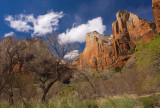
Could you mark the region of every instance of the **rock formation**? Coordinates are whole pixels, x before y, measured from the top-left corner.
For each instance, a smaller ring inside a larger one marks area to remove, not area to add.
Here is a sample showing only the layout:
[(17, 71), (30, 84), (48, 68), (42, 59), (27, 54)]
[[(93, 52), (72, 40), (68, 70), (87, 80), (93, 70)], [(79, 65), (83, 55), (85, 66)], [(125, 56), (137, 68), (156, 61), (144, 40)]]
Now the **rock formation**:
[(151, 22), (145, 20), (132, 13), (125, 11), (119, 11), (116, 16), (117, 17), (117, 21), (113, 22), (112, 26), (113, 30), (113, 49), (114, 47), (113, 53), (114, 59), (117, 59), (118, 56), (127, 51), (135, 48), (134, 42), (142, 38), (145, 42), (151, 40), (155, 35), (155, 24)]
[(17, 71), (17, 69), (21, 69), (18, 71), (22, 71), (24, 70), (23, 65), (29, 61), (34, 58), (41, 58), (41, 60), (44, 60), (52, 58), (49, 48), (47, 46), (40, 37), (29, 39), (22, 40), (18, 42), (14, 41), (13, 41), (11, 37), (6, 37), (8, 38), (4, 38), (0, 44), (0, 50), (1, 48), (0, 52), (1, 54), (5, 53), (4, 57), (9, 57), (5, 59), (10, 59), (9, 56), (10, 54), (14, 56), (18, 56), (23, 60), (15, 66), (13, 70)]
[(90, 67), (96, 69), (106, 69), (108, 65), (112, 62), (112, 54), (111, 56), (112, 48), (111, 50), (112, 46), (112, 37), (114, 36), (110, 35), (112, 36), (106, 36), (102, 35), (95, 31), (94, 32), (88, 33), (86, 36), (86, 46), (84, 50), (80, 55), (75, 62), (75, 63), (79, 65), (78, 66), (79, 68)]
[(48, 58), (52, 58), (51, 53), (49, 49), (46, 44), (47, 43), (44, 43), (41, 37), (36, 37), (36, 38), (21, 40), (23, 41), (21, 41), (17, 43), (25, 46), (25, 50), (24, 48), (23, 53), (25, 56), (28, 55), (34, 54), (34, 56), (38, 58), (41, 57), (43, 59)]
[(160, 32), (160, 0), (152, 0), (152, 5), (153, 11), (154, 21), (156, 25), (156, 29), (159, 34)]
[(122, 67), (131, 56), (133, 51), (135, 48), (136, 47), (135, 42), (141, 39), (143, 39), (145, 43), (152, 39), (155, 35), (155, 24), (149, 21), (147, 21), (143, 19), (132, 13), (125, 11), (119, 11), (116, 16), (117, 16), (117, 21), (113, 22), (112, 26), (113, 28), (113, 35), (109, 37), (110, 36), (105, 36), (100, 34), (96, 32), (92, 32), (87, 34), (86, 39), (86, 45), (85, 49), (76, 60), (74, 63), (78, 65), (78, 67), (82, 68), (84, 66), (90, 67), (93, 69), (106, 69), (109, 67)]

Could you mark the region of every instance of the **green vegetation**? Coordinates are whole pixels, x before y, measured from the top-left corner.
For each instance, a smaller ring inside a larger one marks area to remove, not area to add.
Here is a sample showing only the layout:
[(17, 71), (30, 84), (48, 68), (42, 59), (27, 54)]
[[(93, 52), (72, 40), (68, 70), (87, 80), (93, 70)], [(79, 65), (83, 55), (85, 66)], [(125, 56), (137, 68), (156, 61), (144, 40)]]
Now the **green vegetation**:
[(123, 67), (116, 67), (115, 70), (117, 72), (121, 72), (122, 68)]
[(10, 105), (6, 103), (2, 103), (0, 104), (0, 108), (150, 108), (154, 107), (157, 102), (159, 98), (159, 96), (158, 95), (154, 96), (143, 97), (137, 98), (129, 96), (115, 97), (107, 97), (102, 99), (94, 100), (81, 100), (75, 95), (71, 96), (65, 97), (55, 97), (55, 98), (50, 100), (47, 104), (37, 103), (33, 103), (35, 102), (30, 103), (20, 104), (15, 103), (15, 105), (11, 107)]
[(120, 98), (113, 98), (107, 97), (105, 101), (101, 104), (100, 105), (101, 108), (131, 108), (142, 107), (142, 104), (140, 103), (135, 99), (131, 97), (125, 96), (124, 96)]
[[(14, 108), (22, 108), (26, 107), (31, 108), (137, 108), (135, 107), (143, 108), (142, 102), (141, 104), (137, 99), (131, 98), (133, 97), (126, 96), (115, 98), (107, 97), (103, 99), (93, 100), (83, 100), (83, 101), (78, 98), (78, 97), (74, 95), (75, 96), (61, 97), (55, 97), (54, 99), (50, 100), (48, 104), (29, 103), (24, 104), (26, 105), (20, 104), (22, 105), (18, 104), (15, 104)], [(0, 108), (11, 108), (8, 104), (4, 103), (3, 105), (2, 103)]]
[(146, 44), (145, 45), (142, 41), (141, 43), (138, 47), (137, 50), (138, 48), (138, 52), (136, 53), (137, 55), (137, 64), (140, 69), (141, 67), (141, 69), (146, 67), (152, 64), (153, 65), (156, 67), (160, 66), (159, 58), (160, 56), (160, 37), (159, 35), (157, 36), (149, 42)]
[(135, 49), (129, 49), (131, 50), (121, 52), (120, 56), (121, 55), (122, 56), (131, 55), (135, 53)]
[(128, 51), (122, 51), (124, 52), (120, 52), (122, 53), (119, 55), (124, 56), (128, 55)]
[(129, 54), (134, 54), (135, 53), (135, 49), (131, 49), (127, 52), (129, 52)]
[(139, 82), (137, 84), (137, 91), (139, 91), (139, 94), (149, 92), (149, 91), (153, 93), (157, 92), (159, 91), (157, 91), (159, 87), (158, 87), (160, 79), (160, 48), (160, 36), (158, 35), (155, 37), (147, 43), (145, 43), (142, 41), (141, 40), (137, 46), (136, 59), (137, 57), (136, 63), (139, 80)]
[(159, 97), (160, 96), (151, 96), (147, 97), (142, 97), (137, 100), (142, 103), (144, 107), (145, 108), (152, 108), (156, 103)]

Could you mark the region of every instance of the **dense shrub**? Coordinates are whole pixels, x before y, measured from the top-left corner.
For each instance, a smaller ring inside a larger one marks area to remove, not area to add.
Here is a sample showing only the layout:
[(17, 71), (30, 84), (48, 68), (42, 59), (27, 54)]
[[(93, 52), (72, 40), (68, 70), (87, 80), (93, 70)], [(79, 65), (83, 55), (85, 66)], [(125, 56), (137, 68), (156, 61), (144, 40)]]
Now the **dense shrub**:
[(138, 47), (138, 52), (136, 53), (137, 57), (137, 63), (138, 67), (142, 69), (148, 67), (146, 66), (152, 65), (156, 68), (159, 68), (160, 64), (160, 57), (159, 59), (160, 55), (160, 37), (159, 35), (157, 36), (149, 42), (148, 43), (143, 45), (142, 43), (141, 46)]
[(136, 53), (137, 60), (136, 63), (138, 71), (138, 76), (141, 80), (139, 84), (138, 83), (140, 89), (141, 86), (141, 90), (147, 91), (145, 90), (150, 90), (152, 93), (157, 92), (157, 88), (160, 80), (160, 73), (159, 75), (160, 69), (160, 36), (158, 35), (149, 42), (145, 44), (146, 43), (141, 44), (138, 48), (138, 51)]
[(142, 103), (144, 107), (145, 108), (150, 108), (154, 107), (154, 106), (156, 103), (159, 97), (160, 96), (150, 96), (148, 97), (142, 97), (138, 98), (138, 101)]

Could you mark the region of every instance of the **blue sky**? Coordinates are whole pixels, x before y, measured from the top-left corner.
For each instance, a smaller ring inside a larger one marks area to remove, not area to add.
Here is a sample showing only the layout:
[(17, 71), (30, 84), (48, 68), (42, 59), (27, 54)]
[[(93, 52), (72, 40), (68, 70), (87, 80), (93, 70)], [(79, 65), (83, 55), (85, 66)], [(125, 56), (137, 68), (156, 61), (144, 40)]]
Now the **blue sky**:
[(0, 3), (0, 8), (1, 6), (0, 13), (0, 36), (2, 36), (6, 33), (13, 32), (17, 35), (25, 35), (29, 37), (31, 35), (30, 33), (18, 32), (12, 28), (9, 27), (7, 21), (4, 20), (5, 16), (9, 15), (28, 14), (33, 14), (35, 18), (36, 17), (40, 15), (43, 15), (52, 10), (52, 11), (57, 12), (63, 11), (64, 16), (62, 17), (64, 18), (59, 19), (58, 32), (62, 33), (66, 31), (66, 29), (71, 28), (73, 24), (79, 25), (85, 23), (87, 23), (88, 20), (92, 20), (93, 18), (102, 17), (103, 21), (103, 23), (107, 28), (105, 34), (111, 34), (112, 32), (112, 28), (111, 26), (112, 22), (116, 20), (115, 16), (117, 11), (120, 10), (127, 10), (136, 14), (145, 19), (153, 21), (152, 10), (152, 3), (151, 5), (152, 0), (1, 0)]

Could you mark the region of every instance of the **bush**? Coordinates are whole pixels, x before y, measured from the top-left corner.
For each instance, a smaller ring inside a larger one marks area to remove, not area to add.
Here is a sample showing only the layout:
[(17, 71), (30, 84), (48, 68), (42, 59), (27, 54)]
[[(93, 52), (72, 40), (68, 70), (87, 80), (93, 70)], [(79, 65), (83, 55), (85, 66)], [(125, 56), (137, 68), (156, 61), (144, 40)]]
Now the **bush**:
[(120, 98), (114, 98), (106, 97), (106, 99), (103, 103), (102, 101), (99, 106), (101, 107), (99, 108), (131, 108), (140, 107), (143, 105), (141, 104), (135, 99), (131, 97), (125, 96), (124, 96)]
[(148, 65), (152, 65), (151, 64), (155, 66), (155, 67), (159, 67), (160, 65), (160, 58), (159, 60), (160, 54), (160, 37), (159, 35), (157, 36), (149, 42), (148, 43), (143, 45), (144, 46), (140, 46), (137, 53), (136, 52), (137, 58), (137, 64), (140, 69), (142, 69), (148, 66)]
[(120, 56), (121, 55), (122, 56), (131, 55), (135, 53), (135, 49), (131, 49), (126, 51), (121, 52)]
[(115, 71), (117, 72), (121, 72), (122, 68), (123, 67), (115, 67)]
[(128, 52), (126, 51), (122, 51), (124, 52), (120, 52), (122, 53), (119, 55), (124, 56), (128, 55)]
[(159, 59), (160, 55), (160, 37), (159, 35), (155, 37), (147, 43), (143, 44), (141, 44), (138, 48), (138, 52), (137, 50), (136, 55), (137, 60), (136, 62), (138, 73), (138, 77), (139, 77), (141, 81), (138, 81), (141, 83), (138, 83), (139, 87), (142, 91), (147, 92), (153, 93), (157, 92), (158, 85), (160, 80), (160, 73), (159, 75), (160, 67), (160, 57)]
[(142, 97), (137, 100), (142, 103), (144, 107), (145, 108), (151, 108), (155, 106), (153, 105), (157, 102), (158, 96), (151, 96), (147, 97)]

